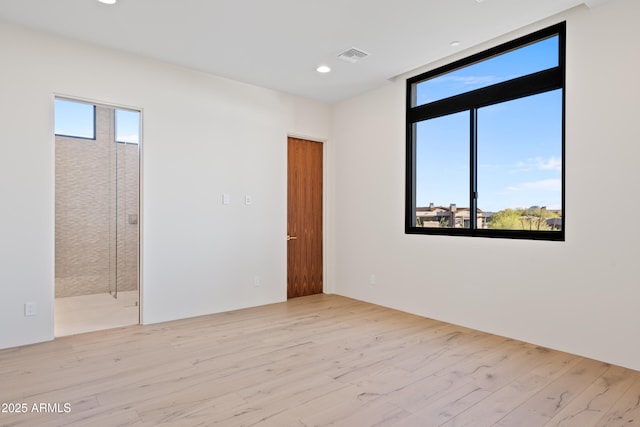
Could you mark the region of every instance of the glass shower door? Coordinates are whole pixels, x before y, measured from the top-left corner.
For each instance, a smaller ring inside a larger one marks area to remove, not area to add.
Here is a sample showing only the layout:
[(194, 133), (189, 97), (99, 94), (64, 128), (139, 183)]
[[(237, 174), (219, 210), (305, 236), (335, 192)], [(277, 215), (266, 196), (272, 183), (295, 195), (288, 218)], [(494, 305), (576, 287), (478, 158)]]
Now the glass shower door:
[(113, 160), (112, 207), (114, 211), (113, 220), (113, 235), (112, 278), (110, 282), (110, 293), (116, 298), (123, 293), (131, 303), (137, 305), (139, 250), (139, 156), (140, 126), (140, 112), (131, 110), (113, 109), (114, 119)]

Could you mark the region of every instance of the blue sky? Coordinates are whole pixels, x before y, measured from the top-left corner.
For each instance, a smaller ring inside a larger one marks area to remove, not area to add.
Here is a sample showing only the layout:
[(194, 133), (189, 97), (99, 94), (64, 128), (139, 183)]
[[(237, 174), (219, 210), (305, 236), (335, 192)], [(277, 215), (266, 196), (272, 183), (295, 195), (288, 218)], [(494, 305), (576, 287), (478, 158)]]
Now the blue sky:
[[(487, 211), (497, 211), (507, 208), (526, 208), (532, 206), (545, 206), (550, 209), (561, 209), (562, 90), (556, 90), (478, 109), (478, 208)], [(444, 206), (454, 203), (461, 207), (469, 207), (469, 111), (420, 122), (416, 126), (416, 206), (427, 206), (431, 203)], [(557, 65), (558, 39), (554, 37), (455, 71), (419, 84), (417, 90), (418, 105), (552, 67)]]
[(140, 135), (139, 128), (140, 130), (140, 112), (128, 110), (116, 109), (116, 140), (122, 142), (139, 143)]
[(70, 101), (63, 99), (55, 98), (55, 117), (54, 130), (56, 134), (63, 135), (90, 138), (94, 138), (94, 106), (91, 104)]
[[(94, 105), (89, 103), (78, 102), (57, 98), (55, 100), (55, 119), (54, 128), (56, 134), (88, 138), (94, 138)], [(139, 143), (140, 135), (140, 113), (136, 111), (117, 109), (115, 110), (116, 132), (116, 140), (122, 142)]]

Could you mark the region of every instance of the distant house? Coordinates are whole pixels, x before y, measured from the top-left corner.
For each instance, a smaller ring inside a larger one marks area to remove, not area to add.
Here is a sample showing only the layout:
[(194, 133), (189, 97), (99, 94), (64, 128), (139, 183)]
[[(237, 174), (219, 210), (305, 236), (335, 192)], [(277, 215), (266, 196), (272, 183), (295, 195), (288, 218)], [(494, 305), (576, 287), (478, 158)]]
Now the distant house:
[[(450, 207), (436, 206), (432, 203), (427, 207), (416, 207), (416, 220), (417, 226), (426, 227), (468, 228), (470, 219), (470, 208), (458, 208), (455, 203), (448, 206)], [(477, 228), (486, 228), (485, 216), (483, 210), (477, 209)]]

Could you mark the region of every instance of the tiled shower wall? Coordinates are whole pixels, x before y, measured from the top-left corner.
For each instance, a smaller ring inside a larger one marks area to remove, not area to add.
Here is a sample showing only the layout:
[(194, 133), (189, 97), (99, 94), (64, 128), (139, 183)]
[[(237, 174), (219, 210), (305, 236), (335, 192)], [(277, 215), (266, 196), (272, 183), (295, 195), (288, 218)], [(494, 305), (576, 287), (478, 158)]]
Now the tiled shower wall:
[(56, 165), (55, 238), (55, 279), (56, 297), (62, 297), (121, 291), (137, 290), (138, 266), (138, 224), (139, 154), (138, 145), (114, 143), (114, 109), (106, 107), (96, 106), (96, 140), (55, 136)]

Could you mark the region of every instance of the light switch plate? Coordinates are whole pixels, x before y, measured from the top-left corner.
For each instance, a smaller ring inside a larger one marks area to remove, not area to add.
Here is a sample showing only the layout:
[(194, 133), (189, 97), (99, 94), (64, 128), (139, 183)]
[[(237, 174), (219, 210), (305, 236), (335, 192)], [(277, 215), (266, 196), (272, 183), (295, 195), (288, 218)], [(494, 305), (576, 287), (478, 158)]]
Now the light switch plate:
[(35, 316), (37, 313), (37, 304), (34, 302), (26, 302), (24, 306), (24, 315), (27, 316)]

